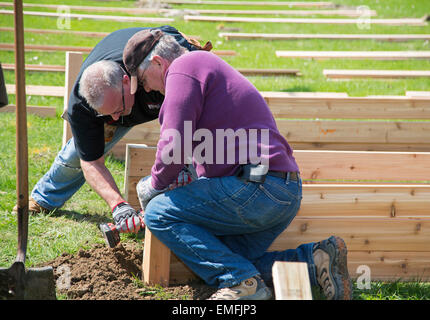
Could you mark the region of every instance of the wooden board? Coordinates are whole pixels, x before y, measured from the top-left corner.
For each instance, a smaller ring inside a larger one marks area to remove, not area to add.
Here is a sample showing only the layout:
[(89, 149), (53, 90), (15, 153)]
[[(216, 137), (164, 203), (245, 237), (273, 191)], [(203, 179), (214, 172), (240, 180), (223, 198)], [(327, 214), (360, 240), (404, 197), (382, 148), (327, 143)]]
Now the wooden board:
[[(65, 81), (63, 107), (63, 117), (66, 112), (68, 107), (69, 98), (71, 94), (76, 80), (79, 74), (80, 70), (83, 60), (83, 56), (82, 52), (66, 52), (65, 71)], [(69, 140), (73, 136), (70, 125), (68, 121), (64, 120), (63, 123), (63, 129), (62, 146), (64, 147)]]
[[(56, 86), (46, 86), (30, 85), (26, 85), (26, 93), (27, 95), (48, 96), (60, 97), (64, 97), (65, 89), (64, 87)], [(15, 84), (6, 84), (6, 89), (8, 94), (15, 94)]]
[[(70, 51), (77, 52), (88, 53), (92, 51), (93, 47), (88, 47), (68, 46), (46, 45), (25, 45), (25, 51), (49, 51), (47, 52), (55, 51)], [(219, 56), (233, 56), (237, 54), (234, 50), (212, 50), (211, 52)], [(0, 50), (5, 50), (10, 51), (14, 50), (13, 43), (0, 43)]]
[[(426, 147), (430, 152), (430, 122), (387, 121), (380, 121), (316, 120), (277, 120), (276, 122), (280, 133), (291, 143), (297, 143), (317, 145), (318, 144), (328, 144), (332, 145), (337, 144), (365, 144), (369, 147), (369, 151), (387, 148), (394, 144), (397, 148), (401, 148), (401, 144), (405, 145), (403, 151), (411, 151), (412, 145), (422, 144), (424, 150)], [(331, 150), (329, 147), (325, 150)], [(351, 148), (348, 150), (355, 150)]]
[[(313, 1), (267, 1), (219, 1), (201, 0), (197, 1), (193, 0), (160, 0), (161, 3), (178, 4), (191, 4), (196, 5), (194, 4), (209, 5), (228, 5), (251, 6), (277, 6), (300, 7), (333, 7), (333, 2)], [(146, 1), (150, 4), (152, 2)]]
[(349, 40), (368, 40), (391, 41), (400, 41), (423, 40), (430, 40), (430, 34), (277, 34), (255, 33), (239, 33), (223, 32), (218, 34), (220, 38), (223, 37), (227, 40), (252, 39), (277, 40), (292, 40), (315, 39)]
[[(76, 31), (65, 29), (66, 30), (54, 29), (41, 29), (31, 28), (27, 28), (23, 31), (28, 33), (47, 34), (64, 34), (80, 36), (86, 37), (101, 38), (106, 36), (110, 34), (110, 32), (83, 31)], [(13, 32), (14, 28), (12, 27), (0, 27), (0, 31), (4, 31)], [(188, 35), (192, 38), (199, 40), (201, 36), (195, 35)], [(134, 15), (136, 8), (130, 8), (130, 10)], [(99, 8), (104, 9), (107, 7), (96, 7)], [(83, 7), (79, 6), (79, 8), (81, 11)], [(117, 8), (111, 8), (116, 11)], [(54, 7), (58, 7), (55, 4)], [(72, 5), (67, 7), (73, 7)]]
[[(322, 18), (275, 18), (243, 17), (219, 16), (206, 16), (200, 15), (196, 16), (190, 15), (184, 15), (184, 21), (189, 21), (221, 22), (260, 23), (281, 23), (304, 24), (352, 24), (357, 25), (357, 19), (344, 19)], [(395, 26), (427, 26), (427, 22), (420, 18), (404, 18), (402, 19), (371, 19), (371, 24)]]
[[(361, 276), (357, 268), (364, 265), (370, 267), (372, 280), (392, 281), (400, 278), (404, 280), (430, 279), (430, 253), (428, 247), (430, 236), (430, 185), (332, 185), (304, 185), (303, 190), (304, 195), (300, 211), (286, 231), (275, 241), (269, 250), (283, 250), (296, 247), (303, 243), (325, 239), (332, 234), (336, 234), (344, 238), (348, 247), (348, 268), (352, 279)], [(412, 169), (413, 166), (419, 175), (420, 166), (424, 166), (422, 177), (427, 175), (429, 154), (397, 153), (379, 153), (316, 151), (296, 151), (295, 155), (301, 168), (305, 168), (302, 175), (308, 170), (313, 171), (322, 164), (332, 168), (335, 175), (336, 165), (340, 162), (340, 176), (356, 169), (365, 170), (365, 164), (368, 164), (369, 172), (383, 171), (397, 179), (396, 166)], [(140, 177), (149, 173), (155, 157), (156, 147), (129, 146), (126, 167), (128, 201), (136, 203), (135, 185)], [(172, 255), (170, 270), (170, 283), (185, 283), (196, 276)], [(390, 158), (394, 164), (393, 169), (383, 164)], [(300, 163), (305, 158), (309, 159), (305, 166)], [(347, 168), (347, 163), (353, 163), (351, 167)], [(362, 166), (356, 165), (362, 161)], [(318, 162), (312, 161), (317, 158)]]
[[(104, 21), (125, 22), (139, 22), (155, 24), (164, 23), (171, 23), (175, 20), (171, 18), (144, 17), (119, 16), (98, 15), (80, 14), (68, 13), (67, 16), (68, 18), (79, 19), (87, 19)], [(24, 11), (23, 14), (29, 16), (49, 17), (53, 17), (57, 18), (60, 17), (64, 17), (64, 13), (50, 12), (26, 11)], [(0, 10), (0, 14), (13, 14), (13, 10)]]
[[(43, 117), (55, 117), (56, 115), (56, 109), (55, 107), (43, 106), (28, 106), (27, 104), (27, 113), (32, 114)], [(0, 112), (16, 112), (16, 106), (14, 105), (8, 105), (1, 108), (0, 107)]]
[(301, 207), (297, 216), (302, 218), (355, 219), (371, 219), (375, 218), (380, 219), (384, 218), (394, 220), (394, 218), (405, 219), (430, 219), (430, 201), (429, 197), (430, 193), (430, 185), (377, 185), (341, 184), (305, 184), (303, 187), (303, 198)]
[(312, 294), (308, 270), (307, 264), (302, 262), (286, 262), (276, 261), (272, 268), (274, 289), (276, 300), (312, 300)]
[(430, 77), (430, 70), (332, 70), (326, 69), (322, 71), (326, 78), (333, 79), (349, 79), (364, 78), (387, 79), (394, 79), (411, 78), (415, 78)]
[[(380, 121), (330, 120), (292, 120), (278, 119), (276, 122), (279, 130), (295, 150), (343, 150), (366, 151), (394, 151), (417, 152), (430, 152), (430, 122), (412, 121)], [(149, 146), (156, 146), (160, 130), (158, 121), (153, 121), (133, 127), (121, 141), (116, 146), (113, 152), (124, 158), (126, 143), (143, 143)]]
[[(363, 184), (375, 183), (377, 181), (381, 184), (393, 183), (394, 184), (407, 184), (430, 183), (430, 153), (400, 152), (376, 152), (312, 150), (295, 150), (293, 154), (299, 166), (302, 178), (305, 183), (316, 183), (325, 184), (328, 182), (358, 183)], [(137, 144), (128, 146), (130, 153), (126, 159), (127, 176), (132, 177), (140, 177), (149, 174), (152, 165), (155, 160), (155, 153), (156, 147), (147, 147), (144, 145)], [(407, 191), (408, 194), (413, 191)], [(389, 167), (386, 163), (390, 163)]]
[[(142, 144), (127, 144), (126, 149), (125, 165), (124, 186), (124, 191), (123, 191), (126, 201), (132, 201), (134, 206), (140, 207), (137, 197), (136, 191), (136, 187), (137, 183), (141, 178), (150, 174), (152, 166), (155, 160), (156, 147), (148, 147)], [(134, 194), (132, 197), (131, 193), (134, 189)]]
[(430, 97), (394, 96), (360, 97), (349, 97), (343, 94), (322, 94), (310, 95), (294, 93), (274, 92), (261, 92), (275, 118), (318, 118), (322, 119), (326, 118), (331, 119), (430, 119)]
[(292, 99), (296, 98), (297, 99), (309, 98), (314, 99), (325, 99), (344, 98), (348, 98), (348, 94), (343, 92), (290, 92), (268, 91), (261, 91), (260, 94), (265, 98), (266, 102), (272, 103), (275, 102), (281, 102), (288, 101), (288, 99)]
[[(363, 14), (359, 10), (351, 9), (312, 10), (237, 10), (215, 9), (188, 9), (184, 8), (182, 11), (200, 14), (242, 14), (265, 15), (337, 15), (354, 17), (358, 17)], [(173, 13), (178, 12), (178, 9), (148, 8), (150, 7), (137, 8), (135, 7), (126, 8), (128, 7), (110, 7), (102, 6), (104, 7), (90, 6), (78, 6), (68, 5), (67, 7), (71, 10), (75, 10), (93, 12), (111, 12), (118, 13), (118, 12), (136, 15), (139, 14), (154, 14)], [(57, 10), (62, 7), (58, 5), (43, 4), (29, 3), (24, 3), (23, 7), (33, 7), (53, 9)], [(9, 2), (0, 2), (0, 6), (12, 6), (13, 4)], [(370, 16), (375, 16), (376, 12), (373, 10), (369, 10), (365, 12)]]
[(346, 183), (350, 183), (354, 182), (361, 183), (365, 182), (396, 183), (402, 183), (415, 184), (425, 181), (430, 182), (430, 153), (398, 152), (380, 152), (358, 151), (295, 150), (293, 154), (299, 166), (301, 172), (301, 176), (305, 183), (325, 183), (329, 181), (342, 181)]
[[(348, 270), (351, 278), (356, 279), (361, 276), (363, 271), (358, 268), (364, 266), (370, 268), (370, 279), (373, 281), (394, 281), (398, 280), (407, 281), (430, 281), (430, 252), (400, 251), (348, 251)], [(197, 278), (195, 274), (191, 272), (189, 268), (173, 254), (171, 254), (170, 275), (170, 284), (184, 284)]]
[[(136, 15), (139, 14), (150, 14), (163, 13), (173, 11), (169, 9), (146, 8), (126, 7), (118, 7), (96, 6), (83, 6), (67, 5), (67, 8), (71, 10), (85, 11), (88, 12), (103, 12), (124, 13)], [(23, 6), (25, 8), (35, 8), (33, 7), (39, 8), (52, 9), (57, 10), (62, 8), (62, 5), (50, 4), (25, 3), (24, 3)], [(0, 2), (0, 6), (11, 6), (12, 3), (4, 2)]]
[[(236, 69), (241, 73), (246, 76), (297, 76), (301, 75), (299, 69), (248, 69), (240, 68)], [(26, 71), (57, 72), (64, 72), (66, 67), (59, 65), (44, 65), (29, 64), (25, 65)], [(6, 63), (1, 65), (4, 70), (14, 70), (14, 64)]]
[[(303, 187), (303, 197), (302, 204), (297, 216), (305, 218), (350, 219), (396, 218), (409, 219), (429, 219), (430, 191), (429, 185), (395, 185), (391, 186), (383, 185), (347, 185), (305, 184)], [(141, 177), (128, 177), (129, 189), (127, 193), (127, 200), (134, 207), (139, 208), (139, 205), (135, 188)]]
[[(332, 16), (340, 16), (355, 17), (359, 17), (363, 14), (360, 11), (356, 10), (341, 9), (327, 10), (237, 10), (215, 9), (184, 9), (184, 13), (197, 14), (223, 14), (246, 15), (280, 15), (303, 16), (323, 15)], [(377, 16), (376, 11), (372, 10), (368, 10), (368, 16)], [(157, 12), (162, 13), (168, 13), (173, 11), (171, 10), (161, 9)]]
[(373, 281), (393, 281), (397, 280), (410, 281), (430, 281), (430, 252), (400, 251), (395, 252), (385, 251), (349, 251), (348, 256), (348, 267), (349, 273), (352, 278), (358, 278), (362, 273), (357, 269), (361, 266), (367, 266), (370, 270), (370, 279)]
[[(30, 64), (26, 64), (25, 66), (25, 70), (28, 71), (34, 71), (59, 72), (63, 72), (65, 71), (65, 67), (60, 65), (42, 65)], [(10, 63), (3, 63), (1, 67), (5, 70), (13, 70), (15, 69), (15, 65)]]
[[(45, 51), (49, 52), (56, 51), (71, 51), (87, 53), (92, 52), (90, 51), (94, 48), (92, 47), (70, 46), (48, 45), (25, 45), (25, 51)], [(13, 44), (11, 43), (0, 43), (0, 49), (2, 50), (6, 50), (10, 51), (13, 50)]]
[(430, 51), (276, 51), (276, 56), (286, 58), (298, 58), (321, 59), (361, 59), (384, 60), (396, 60), (419, 59), (430, 59)]
[(430, 97), (430, 91), (406, 91), (406, 96), (411, 97)]
[(170, 250), (150, 232), (146, 226), (145, 233), (144, 249), (143, 266), (142, 265), (143, 273), (143, 279), (144, 283), (148, 285), (152, 285), (159, 284), (163, 286), (169, 286), (170, 264)]
[(242, 74), (245, 76), (299, 76), (301, 75), (300, 70), (296, 69), (250, 69), (238, 68), (237, 70)]
[[(55, 29), (42, 29), (30, 28), (26, 28), (25, 27), (24, 32), (30, 33), (45, 34), (67, 34), (79, 36), (90, 37), (94, 37), (98, 38), (107, 36), (110, 32), (104, 32), (82, 31), (65, 30)], [(12, 27), (0, 27), (0, 31), (4, 31), (13, 32), (14, 28)]]
[(349, 251), (410, 251), (429, 252), (430, 230), (430, 218), (424, 219), (404, 219), (398, 218), (394, 219), (360, 218), (352, 218), (344, 219), (336, 217), (332, 218), (306, 218), (296, 217), (284, 232), (274, 241), (269, 250), (284, 250), (288, 248), (295, 248), (304, 243), (308, 243), (322, 240), (327, 238), (334, 234), (344, 239)]
[[(411, 93), (406, 96), (384, 96), (362, 97), (349, 97), (343, 93), (321, 93), (273, 92), (260, 92), (268, 104), (275, 118), (305, 118), (368, 119), (430, 119), (430, 97), (427, 93), (423, 94), (417, 94)], [(56, 86), (42, 86), (28, 85), (26, 90), (29, 95), (53, 96), (64, 97), (64, 88)], [(11, 84), (7, 84), (7, 89), (10, 94), (14, 94), (15, 86)]]
[[(348, 270), (351, 278), (356, 279), (362, 275), (359, 268), (363, 266), (370, 268), (370, 279), (373, 281), (394, 281), (398, 280), (407, 281), (430, 281), (430, 252), (400, 251), (348, 251)], [(170, 275), (170, 284), (184, 284), (197, 278), (184, 263), (171, 254)]]

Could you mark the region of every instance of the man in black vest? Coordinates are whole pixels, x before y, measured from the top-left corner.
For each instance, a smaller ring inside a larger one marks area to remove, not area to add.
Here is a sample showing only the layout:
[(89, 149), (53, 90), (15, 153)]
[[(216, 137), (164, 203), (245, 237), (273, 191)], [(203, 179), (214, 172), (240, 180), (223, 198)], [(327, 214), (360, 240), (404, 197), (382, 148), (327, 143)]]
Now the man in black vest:
[[(140, 227), (141, 218), (122, 196), (110, 172), (105, 165), (104, 156), (133, 126), (156, 119), (164, 97), (158, 92), (146, 92), (141, 88), (134, 94), (130, 93), (130, 75), (126, 70), (123, 63), (123, 50), (129, 39), (136, 33), (149, 28), (128, 28), (115, 31), (104, 38), (93, 49), (83, 64), (70, 96), (67, 111), (63, 116), (70, 124), (73, 136), (60, 151), (50, 169), (38, 182), (32, 191), (29, 203), (29, 211), (36, 212), (51, 211), (62, 206), (70, 198), (75, 194), (86, 181), (106, 202), (111, 208), (116, 225), (124, 232), (137, 232)], [(181, 33), (171, 26), (163, 26), (158, 29), (175, 37), (179, 44), (189, 50), (195, 50), (199, 48), (188, 42)]]

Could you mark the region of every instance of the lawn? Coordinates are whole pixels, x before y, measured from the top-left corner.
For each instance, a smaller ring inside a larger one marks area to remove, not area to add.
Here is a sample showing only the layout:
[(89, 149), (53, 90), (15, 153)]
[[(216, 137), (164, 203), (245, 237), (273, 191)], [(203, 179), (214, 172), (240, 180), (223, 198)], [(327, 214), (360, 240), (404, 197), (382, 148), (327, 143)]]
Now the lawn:
[[(352, 96), (383, 95), (404, 95), (406, 91), (429, 91), (430, 83), (428, 79), (329, 81), (323, 76), (322, 69), (363, 69), (430, 70), (430, 60), (379, 61), (375, 60), (317, 60), (276, 58), (275, 50), (394, 50), (398, 51), (417, 50), (430, 50), (429, 41), (388, 42), (368, 40), (296, 40), (292, 41), (226, 40), (218, 36), (219, 28), (239, 28), (241, 32), (276, 33), (374, 33), (386, 34), (430, 33), (430, 27), (381, 26), (371, 25), (369, 30), (361, 30), (355, 25), (335, 25), (287, 24), (186, 22), (177, 16), (171, 25), (188, 35), (198, 35), (203, 43), (209, 39), (217, 50), (235, 50), (239, 55), (224, 59), (236, 68), (273, 68), (300, 69), (302, 77), (249, 77), (253, 84), (261, 91), (345, 92)], [(103, 243), (97, 224), (111, 219), (110, 209), (105, 203), (88, 185), (84, 185), (79, 192), (70, 199), (62, 209), (47, 215), (31, 216), (27, 263), (29, 267), (56, 258), (64, 252), (75, 253), (81, 248), (89, 248), (96, 243)], [(16, 218), (11, 212), (16, 202), (16, 184), (15, 115), (11, 113), (0, 113), (1, 128), (0, 137), (2, 151), (0, 157), (0, 267), (7, 267), (13, 262), (16, 252)], [(27, 105), (51, 106), (56, 108), (56, 118), (43, 118), (28, 114), (29, 191), (48, 169), (61, 147), (63, 122), (60, 117), (63, 107), (63, 98), (27, 96)], [(334, 1), (346, 6), (366, 5), (378, 13), (378, 18), (419, 18), (430, 12), (430, 2), (423, 0), (387, 0), (381, 1), (359, 0)], [(355, 290), (354, 298), (368, 300), (391, 299), (430, 299), (430, 285), (418, 281), (411, 283), (389, 283), (373, 282), (370, 290)], [(76, 46), (95, 46), (100, 39), (73, 35), (40, 34), (29, 32), (25, 34), (25, 43)], [(109, 32), (122, 28), (142, 26), (142, 23), (97, 21), (86, 19), (71, 19), (71, 31), (86, 31)], [(57, 1), (51, 0), (30, 0), (25, 3), (121, 7), (134, 7), (135, 1), (94, 1), (72, 0)], [(26, 71), (26, 84), (64, 86), (64, 72), (32, 72)], [(30, 64), (65, 65), (65, 52), (31, 52), (25, 53), (25, 63)], [(24, 21), (25, 28), (57, 29), (57, 18), (25, 16)], [(124, 177), (124, 162), (108, 156), (107, 165), (122, 191)], [(14, 53), (10, 51), (0, 51), (0, 63), (14, 63)], [(14, 41), (14, 32), (0, 31), (0, 43), (10, 43)], [(0, 27), (13, 27), (13, 16), (0, 14)], [(216, 8), (208, 5), (173, 5), (175, 9), (188, 8)], [(14, 83), (14, 71), (4, 71), (6, 83)], [(72, 10), (72, 13), (113, 15), (128, 15), (121, 13), (100, 13)], [(25, 8), (25, 10), (55, 12), (55, 9), (39, 8)], [(136, 241), (136, 236), (129, 235), (122, 238), (130, 241)], [(244, 9), (243, 6), (228, 6), (228, 9)], [(15, 102), (15, 95), (9, 95), (10, 104)], [(0, 9), (12, 10), (12, 7), (0, 5)], [(268, 9), (268, 7), (252, 7), (252, 9)], [(157, 26), (160, 24), (148, 24), (144, 26)]]

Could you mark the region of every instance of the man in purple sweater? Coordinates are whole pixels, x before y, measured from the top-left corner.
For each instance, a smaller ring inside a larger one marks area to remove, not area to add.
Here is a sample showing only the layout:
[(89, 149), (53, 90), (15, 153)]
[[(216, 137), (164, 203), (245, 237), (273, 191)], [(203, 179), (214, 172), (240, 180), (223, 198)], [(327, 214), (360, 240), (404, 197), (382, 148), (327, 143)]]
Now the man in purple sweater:
[[(188, 52), (176, 44), (168, 35), (156, 31), (136, 34), (129, 42), (124, 51), (124, 62), (136, 87), (138, 81), (146, 91), (160, 91), (165, 97), (159, 115), (161, 129), (155, 161), (150, 176), (142, 178), (137, 187), (140, 202), (145, 212), (145, 223), (154, 235), (167, 246), (186, 264), (208, 284), (219, 289), (209, 299), (224, 300), (247, 299), (269, 299), (273, 296), (268, 286), (272, 278), (271, 269), (275, 261), (299, 261), (307, 263), (312, 285), (319, 285), (328, 299), (350, 299), (352, 288), (347, 269), (347, 250), (343, 239), (334, 236), (320, 242), (304, 244), (295, 249), (275, 252), (266, 251), (280, 233), (285, 230), (299, 210), (302, 194), (302, 186), (298, 168), (291, 147), (279, 132), (269, 108), (255, 87), (237, 71), (212, 53), (201, 51)], [(168, 191), (169, 186), (186, 164), (193, 164), (199, 178), (188, 185)], [(144, 38), (146, 46), (138, 46)]]

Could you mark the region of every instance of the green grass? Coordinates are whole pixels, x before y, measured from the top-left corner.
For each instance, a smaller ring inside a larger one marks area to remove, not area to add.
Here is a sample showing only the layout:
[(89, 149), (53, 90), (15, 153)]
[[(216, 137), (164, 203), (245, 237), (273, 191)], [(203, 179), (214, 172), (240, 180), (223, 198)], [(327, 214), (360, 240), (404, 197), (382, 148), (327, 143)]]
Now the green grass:
[(396, 281), (394, 282), (372, 282), (370, 290), (364, 289), (355, 289), (353, 298), (356, 300), (430, 300), (430, 284), (428, 283), (418, 281), (406, 282)]
[[(275, 50), (430, 50), (429, 41), (383, 42), (368, 40), (342, 41), (338, 40), (313, 40), (279, 41), (246, 40), (228, 41), (218, 36), (220, 26), (240, 28), (240, 32), (277, 33), (430, 33), (430, 26), (422, 27), (371, 26), (371, 30), (360, 30), (354, 25), (343, 26), (327, 25), (231, 23), (187, 22), (177, 18), (172, 25), (188, 35), (199, 35), (202, 43), (210, 39), (216, 50), (235, 50), (239, 55), (225, 58), (232, 66), (240, 68), (281, 68), (300, 69), (302, 77), (250, 77), (251, 82), (261, 91), (302, 91), (345, 92), (352, 96), (383, 95), (404, 95), (405, 91), (430, 90), (430, 81), (426, 79), (380, 80), (328, 81), (322, 74), (322, 69), (379, 69), (430, 70), (430, 60), (382, 61), (360, 60), (336, 60), (288, 59), (276, 58)], [(30, 227), (27, 266), (33, 266), (56, 257), (64, 252), (73, 253), (97, 243), (103, 242), (97, 227), (98, 223), (109, 220), (111, 216), (108, 206), (87, 184), (65, 204), (62, 209), (45, 216), (29, 216)], [(11, 212), (16, 202), (15, 114), (0, 113), (1, 128), (0, 133), (0, 239), (0, 267), (8, 267), (16, 256), (16, 218)], [(62, 121), (60, 117), (63, 107), (63, 99), (52, 97), (33, 97), (27, 97), (27, 105), (55, 106), (57, 111), (56, 118), (42, 118), (28, 114), (29, 184), (30, 190), (48, 169), (61, 147), (62, 133)], [(398, 281), (393, 283), (373, 282), (370, 290), (358, 290), (354, 284), (354, 299), (366, 300), (417, 299), (430, 299), (430, 285), (419, 281), (408, 283)], [(377, 12), (379, 18), (421, 17), (430, 12), (430, 2), (422, 0), (386, 0), (382, 1), (358, 0), (341, 0), (342, 4), (348, 6), (366, 5)], [(100, 39), (81, 36), (25, 33), (25, 44), (38, 44), (84, 46), (95, 46)], [(71, 31), (87, 31), (110, 32), (120, 28), (142, 26), (142, 23), (119, 23), (100, 21), (71, 19)], [(26, 71), (26, 84), (64, 86), (64, 73)], [(25, 63), (32, 64), (65, 65), (65, 52), (25, 52)], [(51, 0), (28, 0), (35, 3), (50, 4), (55, 3), (75, 5), (133, 7), (135, 1), (113, 1), (109, 2), (74, 0), (55, 1)], [(24, 16), (25, 28), (56, 29), (56, 18)], [(109, 157), (106, 162), (121, 190), (123, 187), (124, 163)], [(142, 289), (141, 294), (153, 295), (157, 299), (170, 298), (169, 294), (158, 288), (147, 288), (136, 280), (136, 285)], [(0, 51), (0, 61), (4, 63), (14, 63), (14, 52)], [(0, 15), (0, 27), (13, 27), (13, 17), (9, 15)], [(1, 31), (0, 42), (13, 42), (14, 33)], [(4, 71), (6, 83), (14, 83), (15, 76), (13, 71)], [(188, 6), (175, 5), (174, 8), (214, 8), (215, 6)], [(122, 240), (135, 241), (137, 236), (125, 236)], [(40, 8), (28, 8), (24, 10), (47, 11), (56, 11)], [(245, 9), (241, 6), (228, 6), (229, 9)], [(9, 95), (10, 102), (15, 103), (15, 96)], [(91, 14), (88, 12), (71, 10), (75, 13)], [(265, 7), (252, 7), (252, 9), (268, 9)], [(144, 26), (156, 26), (159, 24), (148, 24)], [(13, 9), (0, 6), (0, 9)], [(109, 15), (113, 13), (97, 13)]]

